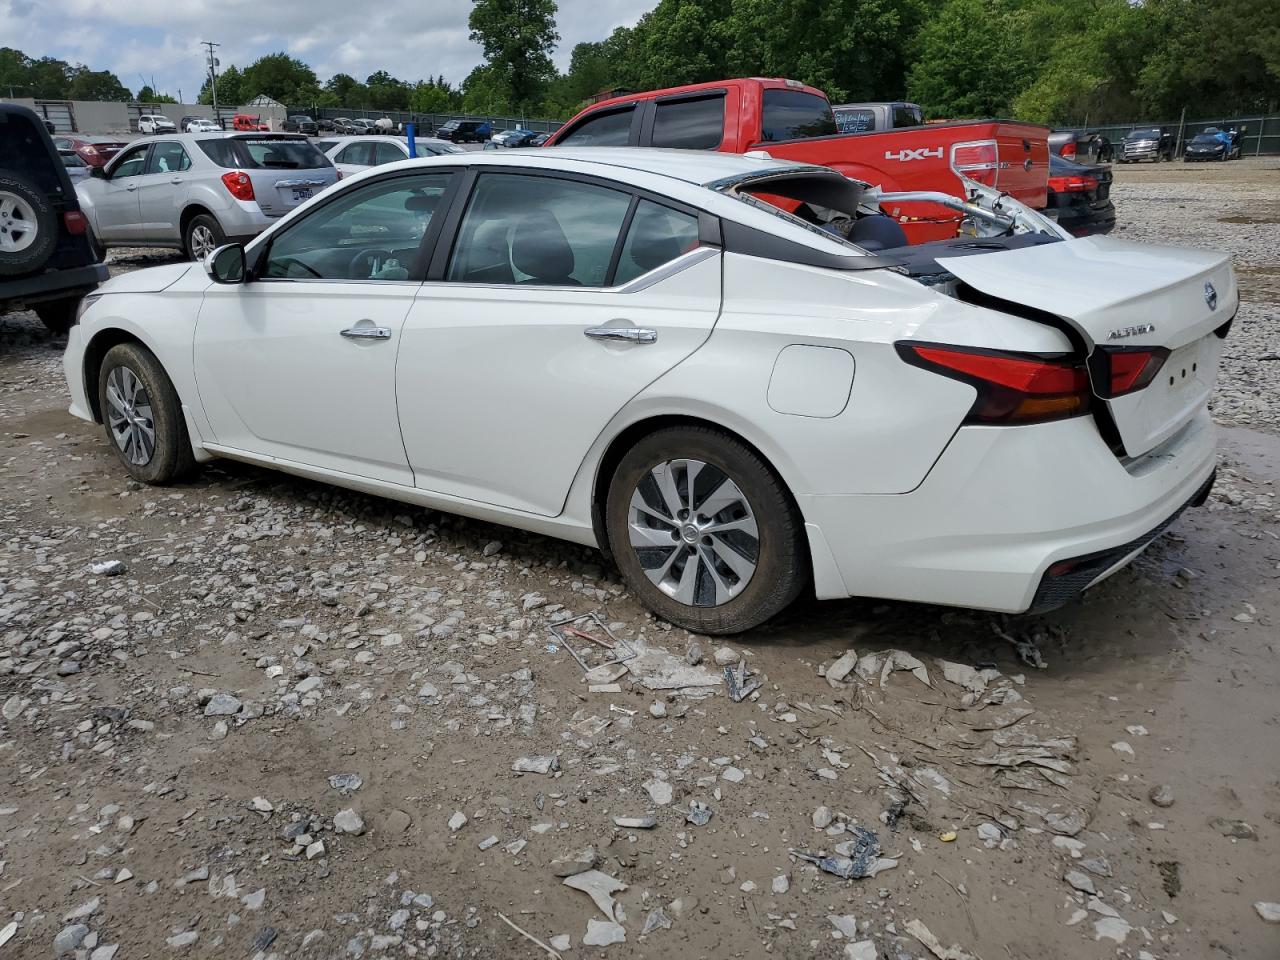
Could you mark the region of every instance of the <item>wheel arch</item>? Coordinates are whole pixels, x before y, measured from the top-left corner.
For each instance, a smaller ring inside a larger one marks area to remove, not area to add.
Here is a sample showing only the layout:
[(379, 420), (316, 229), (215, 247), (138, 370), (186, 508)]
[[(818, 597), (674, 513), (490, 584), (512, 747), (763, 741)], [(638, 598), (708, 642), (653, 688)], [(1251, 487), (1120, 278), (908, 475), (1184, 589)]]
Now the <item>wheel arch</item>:
[(191, 201), (185, 206), (180, 217), (180, 240), (185, 244), (187, 230), (190, 223), (196, 216), (205, 215), (218, 219), (216, 213), (207, 206), (198, 201)]
[(98, 423), (103, 423), (98, 386), (102, 363), (107, 353), (114, 347), (122, 343), (134, 343), (155, 355), (155, 350), (140, 337), (129, 331), (119, 327), (110, 327), (96, 332), (85, 346), (82, 374), (86, 396), (94, 421)]

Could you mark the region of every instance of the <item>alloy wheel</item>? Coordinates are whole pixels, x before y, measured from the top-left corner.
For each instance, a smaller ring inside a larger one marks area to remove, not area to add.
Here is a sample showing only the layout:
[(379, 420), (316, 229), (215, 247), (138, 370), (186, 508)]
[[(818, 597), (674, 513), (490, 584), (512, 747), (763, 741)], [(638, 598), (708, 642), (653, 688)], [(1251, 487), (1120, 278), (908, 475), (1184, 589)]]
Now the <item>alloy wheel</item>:
[(149, 395), (144, 385), (134, 371), (124, 366), (116, 366), (109, 372), (106, 389), (108, 424), (113, 438), (120, 451), (130, 463), (141, 466), (150, 462), (155, 452), (156, 441), (154, 418)]
[(647, 577), (655, 586), (676, 601), (689, 606), (719, 606), (737, 597), (752, 579), (760, 559), (760, 538), (754, 510), (737, 483), (720, 468), (700, 460), (683, 459), (661, 462), (643, 475), (632, 494), (628, 512), (629, 543)]
[(190, 236), (190, 246), (193, 259), (202, 260), (216, 248), (216, 240), (211, 229), (203, 224), (198, 224), (192, 230)]
[(6, 191), (0, 191), (0, 252), (15, 253), (25, 250), (33, 244), (37, 237), (38, 229), (35, 210), (22, 196)]

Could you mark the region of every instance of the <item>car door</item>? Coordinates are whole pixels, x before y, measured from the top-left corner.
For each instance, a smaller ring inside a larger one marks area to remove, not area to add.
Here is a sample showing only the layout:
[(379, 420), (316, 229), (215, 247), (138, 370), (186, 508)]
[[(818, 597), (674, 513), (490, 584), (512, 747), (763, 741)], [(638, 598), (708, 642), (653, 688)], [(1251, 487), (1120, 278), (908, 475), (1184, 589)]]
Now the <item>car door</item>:
[(138, 189), (141, 177), (145, 173), (149, 143), (123, 151), (109, 169), (106, 179), (91, 179), (94, 200), (95, 232), (103, 242), (119, 242), (139, 239), (140, 233), (140, 211)]
[(407, 146), (401, 140), (384, 140), (374, 144), (374, 165), (381, 165), (407, 159)]
[(341, 192), (273, 236), (249, 283), (209, 286), (198, 318), (193, 348), (199, 396), (218, 447), (358, 477), (413, 485), (397, 422), (395, 367), (403, 322), (421, 283), (424, 244), (435, 210), (451, 181), (451, 173), (434, 171), (381, 179)]
[(139, 236), (145, 239), (156, 241), (176, 241), (181, 239), (181, 213), (185, 206), (191, 160), (182, 143), (175, 141), (159, 141), (152, 145), (144, 172), (137, 180), (137, 193), (139, 204)]
[(366, 141), (358, 141), (347, 146), (336, 155), (333, 160), (335, 166), (344, 177), (363, 171), (374, 164), (373, 143)]
[(719, 248), (700, 245), (697, 212), (634, 195), (620, 185), (520, 172), (479, 174), (450, 252), (443, 240), (405, 324), (396, 376), (402, 434), (417, 487), (551, 517), (561, 511), (571, 483), (587, 451), (614, 415), (636, 394), (699, 347), (709, 335), (721, 307), (721, 280)]

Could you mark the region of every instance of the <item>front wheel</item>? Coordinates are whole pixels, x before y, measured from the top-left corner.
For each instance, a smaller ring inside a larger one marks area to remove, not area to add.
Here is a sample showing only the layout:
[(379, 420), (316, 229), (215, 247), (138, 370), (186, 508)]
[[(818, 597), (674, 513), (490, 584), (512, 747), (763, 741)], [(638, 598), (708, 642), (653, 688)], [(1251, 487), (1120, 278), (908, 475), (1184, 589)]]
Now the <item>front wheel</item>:
[(135, 480), (153, 485), (164, 485), (181, 478), (194, 468), (194, 457), (180, 402), (172, 383), (153, 354), (137, 343), (121, 343), (111, 348), (104, 358), (99, 374), (99, 407), (108, 439), (116, 456)]
[(707, 427), (676, 427), (657, 431), (638, 442), (621, 460), (610, 483), (606, 507), (606, 526), (610, 547), (625, 580), (640, 600), (663, 619), (692, 631), (710, 634), (735, 634), (764, 622), (788, 606), (808, 582), (809, 572), (800, 517), (781, 481), (754, 451), (736, 439)]

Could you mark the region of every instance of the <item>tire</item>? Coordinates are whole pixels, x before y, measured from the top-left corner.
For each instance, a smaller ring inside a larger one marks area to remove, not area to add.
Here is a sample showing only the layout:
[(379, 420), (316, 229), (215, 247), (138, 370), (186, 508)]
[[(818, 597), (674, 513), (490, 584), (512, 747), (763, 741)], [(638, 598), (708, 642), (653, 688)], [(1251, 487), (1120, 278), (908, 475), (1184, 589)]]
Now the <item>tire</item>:
[(53, 334), (65, 334), (74, 323), (76, 311), (80, 302), (80, 296), (58, 300), (45, 302), (37, 304), (32, 308), (47, 329)]
[(199, 214), (191, 219), (184, 232), (183, 239), (184, 250), (191, 261), (201, 261), (205, 255), (226, 242), (226, 236), (215, 217), (207, 214)]
[[(795, 599), (808, 582), (810, 572), (800, 516), (780, 478), (747, 445), (712, 428), (692, 427), (665, 428), (643, 438), (624, 455), (610, 480), (605, 513), (607, 537), (621, 574), (642, 603), (662, 618), (678, 626), (703, 634), (731, 634), (745, 631), (775, 616)], [(694, 509), (683, 517), (666, 506), (661, 487), (664, 477), (678, 505), (688, 506), (688, 477), (693, 474)], [(697, 533), (718, 524), (741, 523), (746, 529), (723, 530), (719, 536)], [(715, 495), (718, 511), (709, 518), (699, 512)], [(728, 492), (721, 481), (730, 481)]]
[[(108, 443), (129, 474), (138, 481), (153, 485), (166, 485), (187, 475), (194, 469), (194, 457), (180, 402), (172, 384), (159, 362), (149, 350), (135, 343), (121, 343), (111, 348), (104, 357), (99, 374), (98, 390), (99, 404)], [(139, 427), (131, 430), (125, 415), (131, 408)], [(125, 400), (123, 407), (114, 400), (108, 391)], [(149, 423), (150, 439), (146, 436)]]
[(56, 248), (58, 236), (58, 225), (53, 208), (44, 194), (32, 181), (12, 171), (0, 169), (0, 277), (21, 275), (37, 271), (46, 263)]

